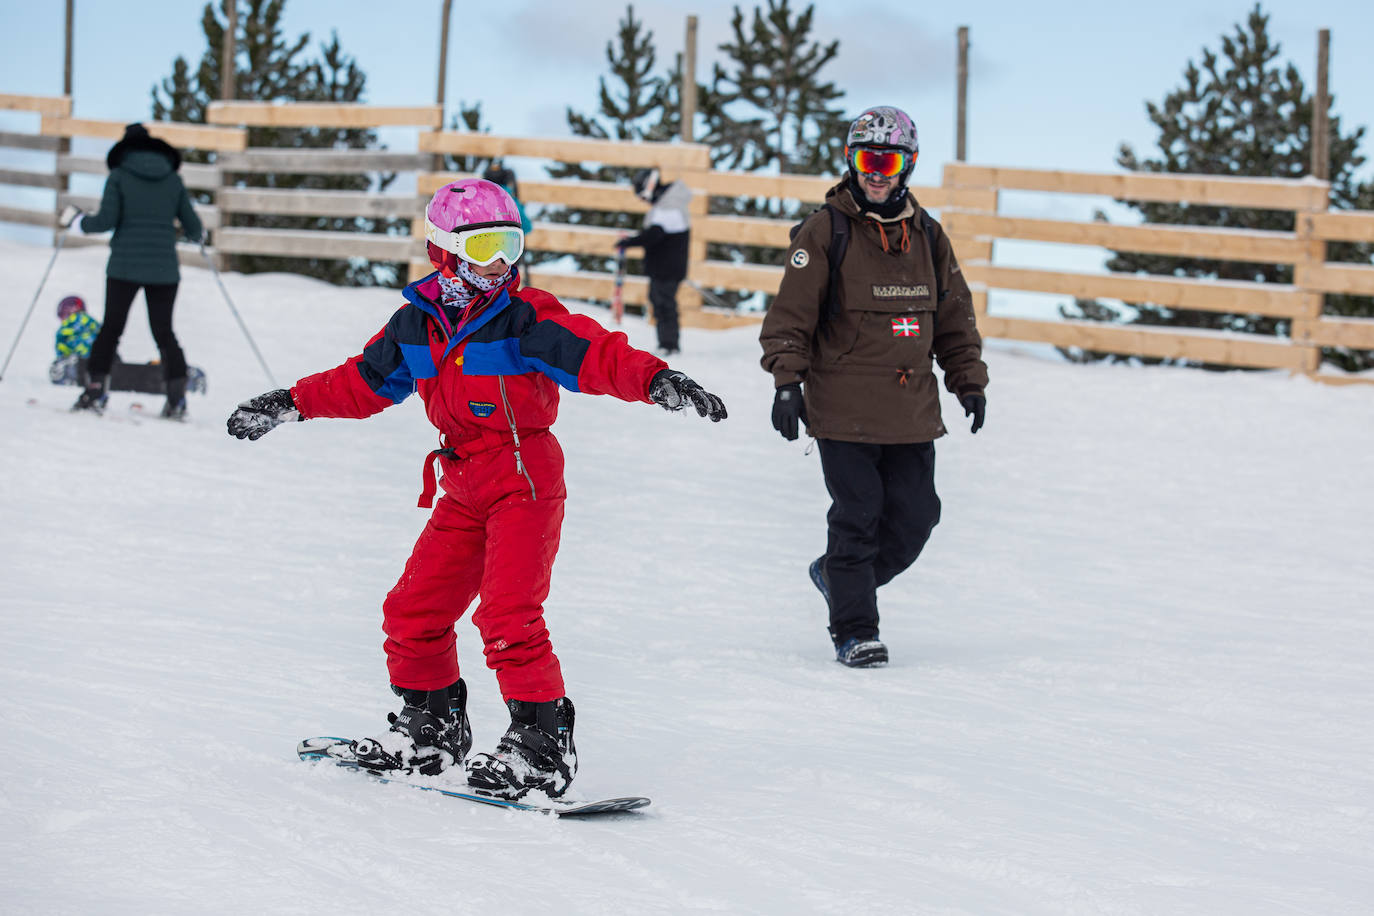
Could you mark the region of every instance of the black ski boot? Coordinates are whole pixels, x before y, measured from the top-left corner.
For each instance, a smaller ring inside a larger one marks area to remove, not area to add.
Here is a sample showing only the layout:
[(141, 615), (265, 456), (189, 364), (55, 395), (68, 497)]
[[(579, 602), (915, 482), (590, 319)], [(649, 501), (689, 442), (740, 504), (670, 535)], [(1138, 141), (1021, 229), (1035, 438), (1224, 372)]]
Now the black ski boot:
[(108, 400), (107, 387), (108, 375), (92, 376), (81, 394), (70, 410), (75, 411), (88, 410), (98, 414), (103, 412)]
[(566, 697), (553, 701), (537, 703), (512, 699), (507, 701), (512, 721), (493, 754), (476, 754), (468, 768), (468, 784), (481, 793), (511, 799), (519, 798), (531, 790), (539, 790), (551, 797), (559, 797), (565, 793), (577, 771), (577, 757), (573, 737), (575, 712), (572, 702)]
[(186, 416), (186, 403), (187, 377), (183, 377), (166, 380), (166, 401), (161, 413), (162, 418), (177, 420), (184, 420)]
[(472, 743), (472, 732), (466, 712), (467, 690), (462, 678), (447, 688), (431, 691), (392, 687), (393, 692), (404, 699), (401, 714), (387, 714), (391, 728), (383, 736), (355, 740), (352, 749), (362, 767), (377, 772), (399, 772), (435, 775), (455, 765), (461, 767)]

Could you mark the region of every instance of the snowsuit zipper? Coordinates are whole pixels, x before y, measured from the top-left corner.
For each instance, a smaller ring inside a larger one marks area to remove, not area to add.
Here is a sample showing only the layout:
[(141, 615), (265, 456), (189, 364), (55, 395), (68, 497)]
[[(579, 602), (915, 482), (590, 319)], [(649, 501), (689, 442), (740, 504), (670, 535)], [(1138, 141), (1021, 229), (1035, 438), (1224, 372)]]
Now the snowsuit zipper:
[(498, 376), (498, 382), (501, 394), (503, 406), (506, 418), (513, 437), (515, 464), (517, 473), (525, 477), (530, 486), (531, 498), (537, 499), (536, 490), (532, 479), (523, 463), (521, 452), (520, 439), (512, 408), (509, 401), (503, 376)]

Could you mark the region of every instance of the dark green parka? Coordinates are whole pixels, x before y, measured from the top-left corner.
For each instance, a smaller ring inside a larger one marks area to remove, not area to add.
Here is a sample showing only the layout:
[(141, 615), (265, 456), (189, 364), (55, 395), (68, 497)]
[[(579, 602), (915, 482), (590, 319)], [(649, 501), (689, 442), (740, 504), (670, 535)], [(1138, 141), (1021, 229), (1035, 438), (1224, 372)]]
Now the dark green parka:
[(82, 232), (95, 233), (113, 230), (107, 276), (140, 284), (178, 284), (179, 270), (175, 245), (177, 234), (174, 220), (180, 222), (186, 238), (199, 242), (204, 230), (178, 173), (181, 155), (167, 143), (151, 136), (138, 124), (127, 127), (123, 139), (108, 151), (107, 164), (110, 169), (98, 213), (85, 215), (80, 225)]

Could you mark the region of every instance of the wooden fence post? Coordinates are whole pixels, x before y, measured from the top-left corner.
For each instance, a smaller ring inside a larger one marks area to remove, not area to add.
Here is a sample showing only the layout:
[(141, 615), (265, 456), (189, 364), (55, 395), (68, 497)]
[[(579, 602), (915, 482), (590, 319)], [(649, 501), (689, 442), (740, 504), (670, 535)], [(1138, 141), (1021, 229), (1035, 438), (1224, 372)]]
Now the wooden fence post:
[(1295, 233), (1302, 242), (1303, 258), (1294, 264), (1293, 283), (1300, 293), (1301, 303), (1297, 315), (1291, 323), (1290, 341), (1294, 347), (1304, 347), (1302, 372), (1313, 376), (1321, 366), (1321, 346), (1312, 342), (1312, 331), (1323, 315), (1325, 294), (1319, 287), (1317, 277), (1324, 266), (1326, 258), (1326, 240), (1316, 237), (1314, 216), (1327, 212), (1329, 199), (1329, 183), (1325, 182), (1312, 188), (1312, 195), (1305, 208), (1295, 212)]

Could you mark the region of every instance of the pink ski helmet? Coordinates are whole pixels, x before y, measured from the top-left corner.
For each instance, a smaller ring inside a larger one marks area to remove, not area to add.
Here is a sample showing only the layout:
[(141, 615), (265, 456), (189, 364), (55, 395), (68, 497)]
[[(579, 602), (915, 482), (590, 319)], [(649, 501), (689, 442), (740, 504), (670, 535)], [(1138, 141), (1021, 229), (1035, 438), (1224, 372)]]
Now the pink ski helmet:
[(86, 307), (83, 299), (79, 296), (71, 295), (63, 298), (59, 303), (57, 309), (57, 313), (59, 320), (64, 321), (72, 315), (77, 313), (86, 311)]
[(513, 265), (523, 253), (524, 237), (519, 210), (510, 195), (497, 184), (483, 179), (467, 178), (443, 186), (434, 195), (426, 208), (425, 234), (429, 259), (433, 265), (447, 276), (453, 277), (459, 258), (482, 267), (502, 258)]

